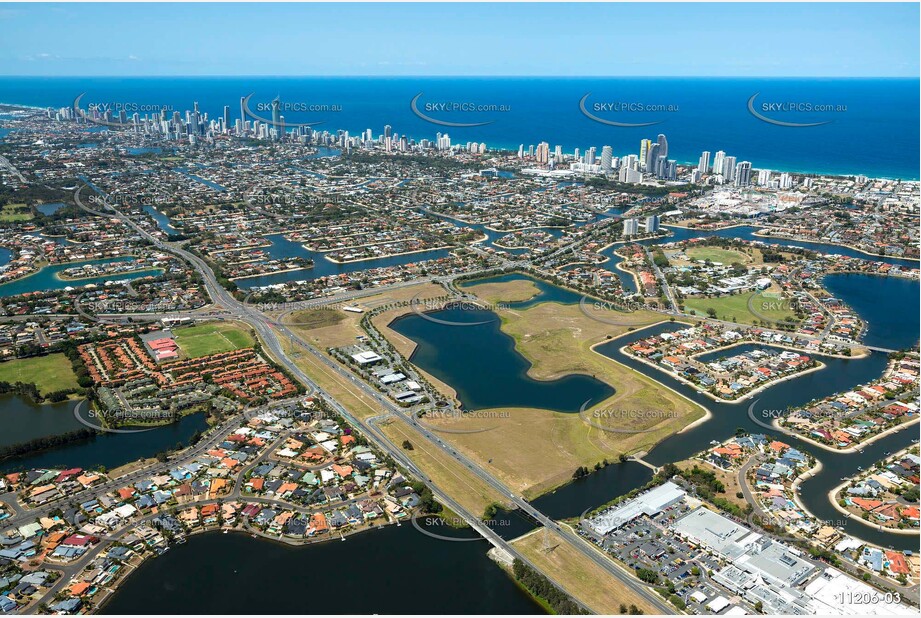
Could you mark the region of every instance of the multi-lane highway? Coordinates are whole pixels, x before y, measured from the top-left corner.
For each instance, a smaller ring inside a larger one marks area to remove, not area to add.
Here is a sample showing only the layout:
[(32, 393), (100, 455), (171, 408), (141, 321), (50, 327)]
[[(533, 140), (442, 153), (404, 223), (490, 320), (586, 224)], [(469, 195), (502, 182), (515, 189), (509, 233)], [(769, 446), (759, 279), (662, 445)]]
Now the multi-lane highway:
[(609, 573), (664, 614), (674, 613), (674, 608), (666, 604), (663, 599), (598, 551), (589, 543), (567, 528), (562, 527), (511, 491), (495, 477), (468, 458), (459, 453), (418, 422), (414, 416), (405, 414), (368, 385), (347, 374), (344, 369), (283, 324), (274, 323), (277, 332), (301, 347), (362, 390), (365, 394), (378, 402), (387, 413), (368, 421), (360, 419), (352, 414), (321, 388), (286, 355), (269, 319), (252, 305), (239, 301), (218, 283), (213, 272), (201, 258), (181, 248), (175, 243), (164, 242), (150, 234), (125, 215), (115, 210), (105, 213), (95, 211), (84, 204), (81, 198), (82, 186), (73, 194), (77, 205), (85, 211), (101, 216), (115, 216), (161, 250), (168, 251), (184, 259), (200, 274), (214, 303), (224, 308), (231, 316), (250, 325), (256, 330), (269, 354), (315, 394), (320, 396), (351, 424), (362, 429), (376, 445), (425, 483), (442, 502), (462, 517), (479, 533), (501, 550), (530, 564), (523, 556), (480, 520), (457, 503), (408, 459), (402, 449), (392, 443), (379, 431), (374, 422), (386, 416), (391, 416), (411, 425), (432, 444), (488, 484), (524, 513), (545, 527), (555, 531), (588, 559)]

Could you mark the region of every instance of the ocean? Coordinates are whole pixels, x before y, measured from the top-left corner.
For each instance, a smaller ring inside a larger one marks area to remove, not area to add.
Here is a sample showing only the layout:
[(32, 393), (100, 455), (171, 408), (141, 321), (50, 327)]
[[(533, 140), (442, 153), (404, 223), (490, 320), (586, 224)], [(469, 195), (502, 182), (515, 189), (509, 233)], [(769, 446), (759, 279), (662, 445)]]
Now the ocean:
[[(279, 96), (286, 124), (312, 123), (315, 130), (347, 130), (353, 136), (369, 128), (376, 138), (388, 123), (398, 135), (434, 140), (438, 132), (449, 134), (453, 143), (484, 142), (490, 147), (515, 149), (545, 141), (567, 153), (596, 146), (599, 159), (603, 145), (612, 145), (614, 156), (638, 153), (641, 139), (667, 135), (670, 158), (696, 164), (702, 150), (723, 151), (758, 168), (815, 173), (852, 174), (905, 179), (919, 179), (919, 79), (590, 78), (500, 78), (226, 77), (76, 78), (0, 77), (0, 102), (39, 106), (68, 107), (83, 92), (82, 108), (91, 104), (121, 106), (129, 112), (164, 107), (183, 113), (197, 102), (210, 119), (222, 115), (225, 104), (230, 108), (231, 125), (240, 115), (240, 98), (252, 94), (248, 109), (264, 118), (271, 118), (271, 99)], [(411, 102), (421, 114), (437, 121), (480, 126), (449, 126), (427, 121), (412, 111)], [(769, 121), (800, 124), (826, 123), (815, 126), (782, 126)], [(628, 124), (657, 123), (641, 127), (612, 126), (610, 122)]]

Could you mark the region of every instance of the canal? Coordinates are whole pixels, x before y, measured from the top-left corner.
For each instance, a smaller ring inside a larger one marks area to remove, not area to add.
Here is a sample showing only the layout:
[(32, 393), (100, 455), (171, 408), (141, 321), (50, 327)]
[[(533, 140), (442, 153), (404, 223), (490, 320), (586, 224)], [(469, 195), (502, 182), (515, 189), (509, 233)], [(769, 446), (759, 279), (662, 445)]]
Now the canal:
[(107, 281), (124, 280), (132, 280), (148, 276), (156, 276), (162, 273), (162, 269), (146, 269), (123, 273), (115, 273), (103, 276), (75, 279), (65, 279), (60, 276), (61, 272), (70, 268), (83, 265), (97, 265), (131, 261), (136, 258), (127, 257), (78, 261), (46, 266), (31, 275), (0, 285), (0, 297), (7, 297), (39, 291), (61, 290), (69, 287), (80, 288), (90, 284), (97, 285), (103, 284)]
[(102, 610), (102, 614), (177, 614), (196, 615), (265, 613), (267, 606), (273, 614), (540, 614), (544, 612), (511, 578), (501, 574), (486, 552), (490, 546), (484, 541), (454, 542), (436, 539), (418, 532), (408, 521), (399, 526), (388, 526), (350, 536), (345, 542), (331, 541), (309, 546), (294, 547), (237, 533), (208, 533), (191, 537), (186, 544), (174, 546), (163, 556), (149, 560), (128, 578)]

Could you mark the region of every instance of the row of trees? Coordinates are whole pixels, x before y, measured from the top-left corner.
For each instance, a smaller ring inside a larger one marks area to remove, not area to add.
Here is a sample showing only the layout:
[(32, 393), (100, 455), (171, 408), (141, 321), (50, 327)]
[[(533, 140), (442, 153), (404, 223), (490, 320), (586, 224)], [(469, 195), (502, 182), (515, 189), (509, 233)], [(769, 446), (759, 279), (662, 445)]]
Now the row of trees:
[(565, 615), (583, 615), (587, 613), (566, 594), (557, 587), (548, 579), (540, 573), (516, 558), (513, 563), (513, 573), (516, 580), (533, 595), (545, 601), (550, 607), (553, 613)]

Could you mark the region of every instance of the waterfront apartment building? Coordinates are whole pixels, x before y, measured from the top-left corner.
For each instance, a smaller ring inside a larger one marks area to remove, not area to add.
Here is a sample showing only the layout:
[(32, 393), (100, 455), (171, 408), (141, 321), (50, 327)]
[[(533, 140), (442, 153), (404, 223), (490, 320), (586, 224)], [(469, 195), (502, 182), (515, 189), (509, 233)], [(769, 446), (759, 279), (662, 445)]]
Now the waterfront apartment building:
[(634, 218), (624, 219), (624, 225), (623, 236), (625, 237), (636, 236), (638, 233), (638, 219)]
[(647, 234), (657, 232), (660, 228), (660, 219), (659, 215), (651, 215), (646, 217), (645, 224)]
[(735, 174), (737, 163), (737, 159), (733, 156), (726, 156), (723, 160), (722, 171), (721, 173), (725, 182), (734, 182)]
[(602, 170), (605, 174), (609, 174), (612, 170), (612, 162), (613, 154), (612, 147), (607, 145), (602, 147), (601, 162), (601, 166)]
[(751, 162), (745, 161), (741, 161), (736, 166), (733, 179), (735, 186), (746, 187), (751, 185), (751, 173), (752, 171)]
[(651, 140), (647, 139), (642, 139), (640, 143), (639, 161), (644, 170), (647, 169), (646, 166), (650, 149), (651, 149), (652, 144)]
[(725, 152), (720, 150), (715, 155), (713, 159), (712, 172), (714, 174), (722, 174), (723, 170), (723, 165), (725, 156)]
[(710, 151), (703, 151), (699, 159), (698, 169), (702, 175), (709, 171), (710, 159)]

